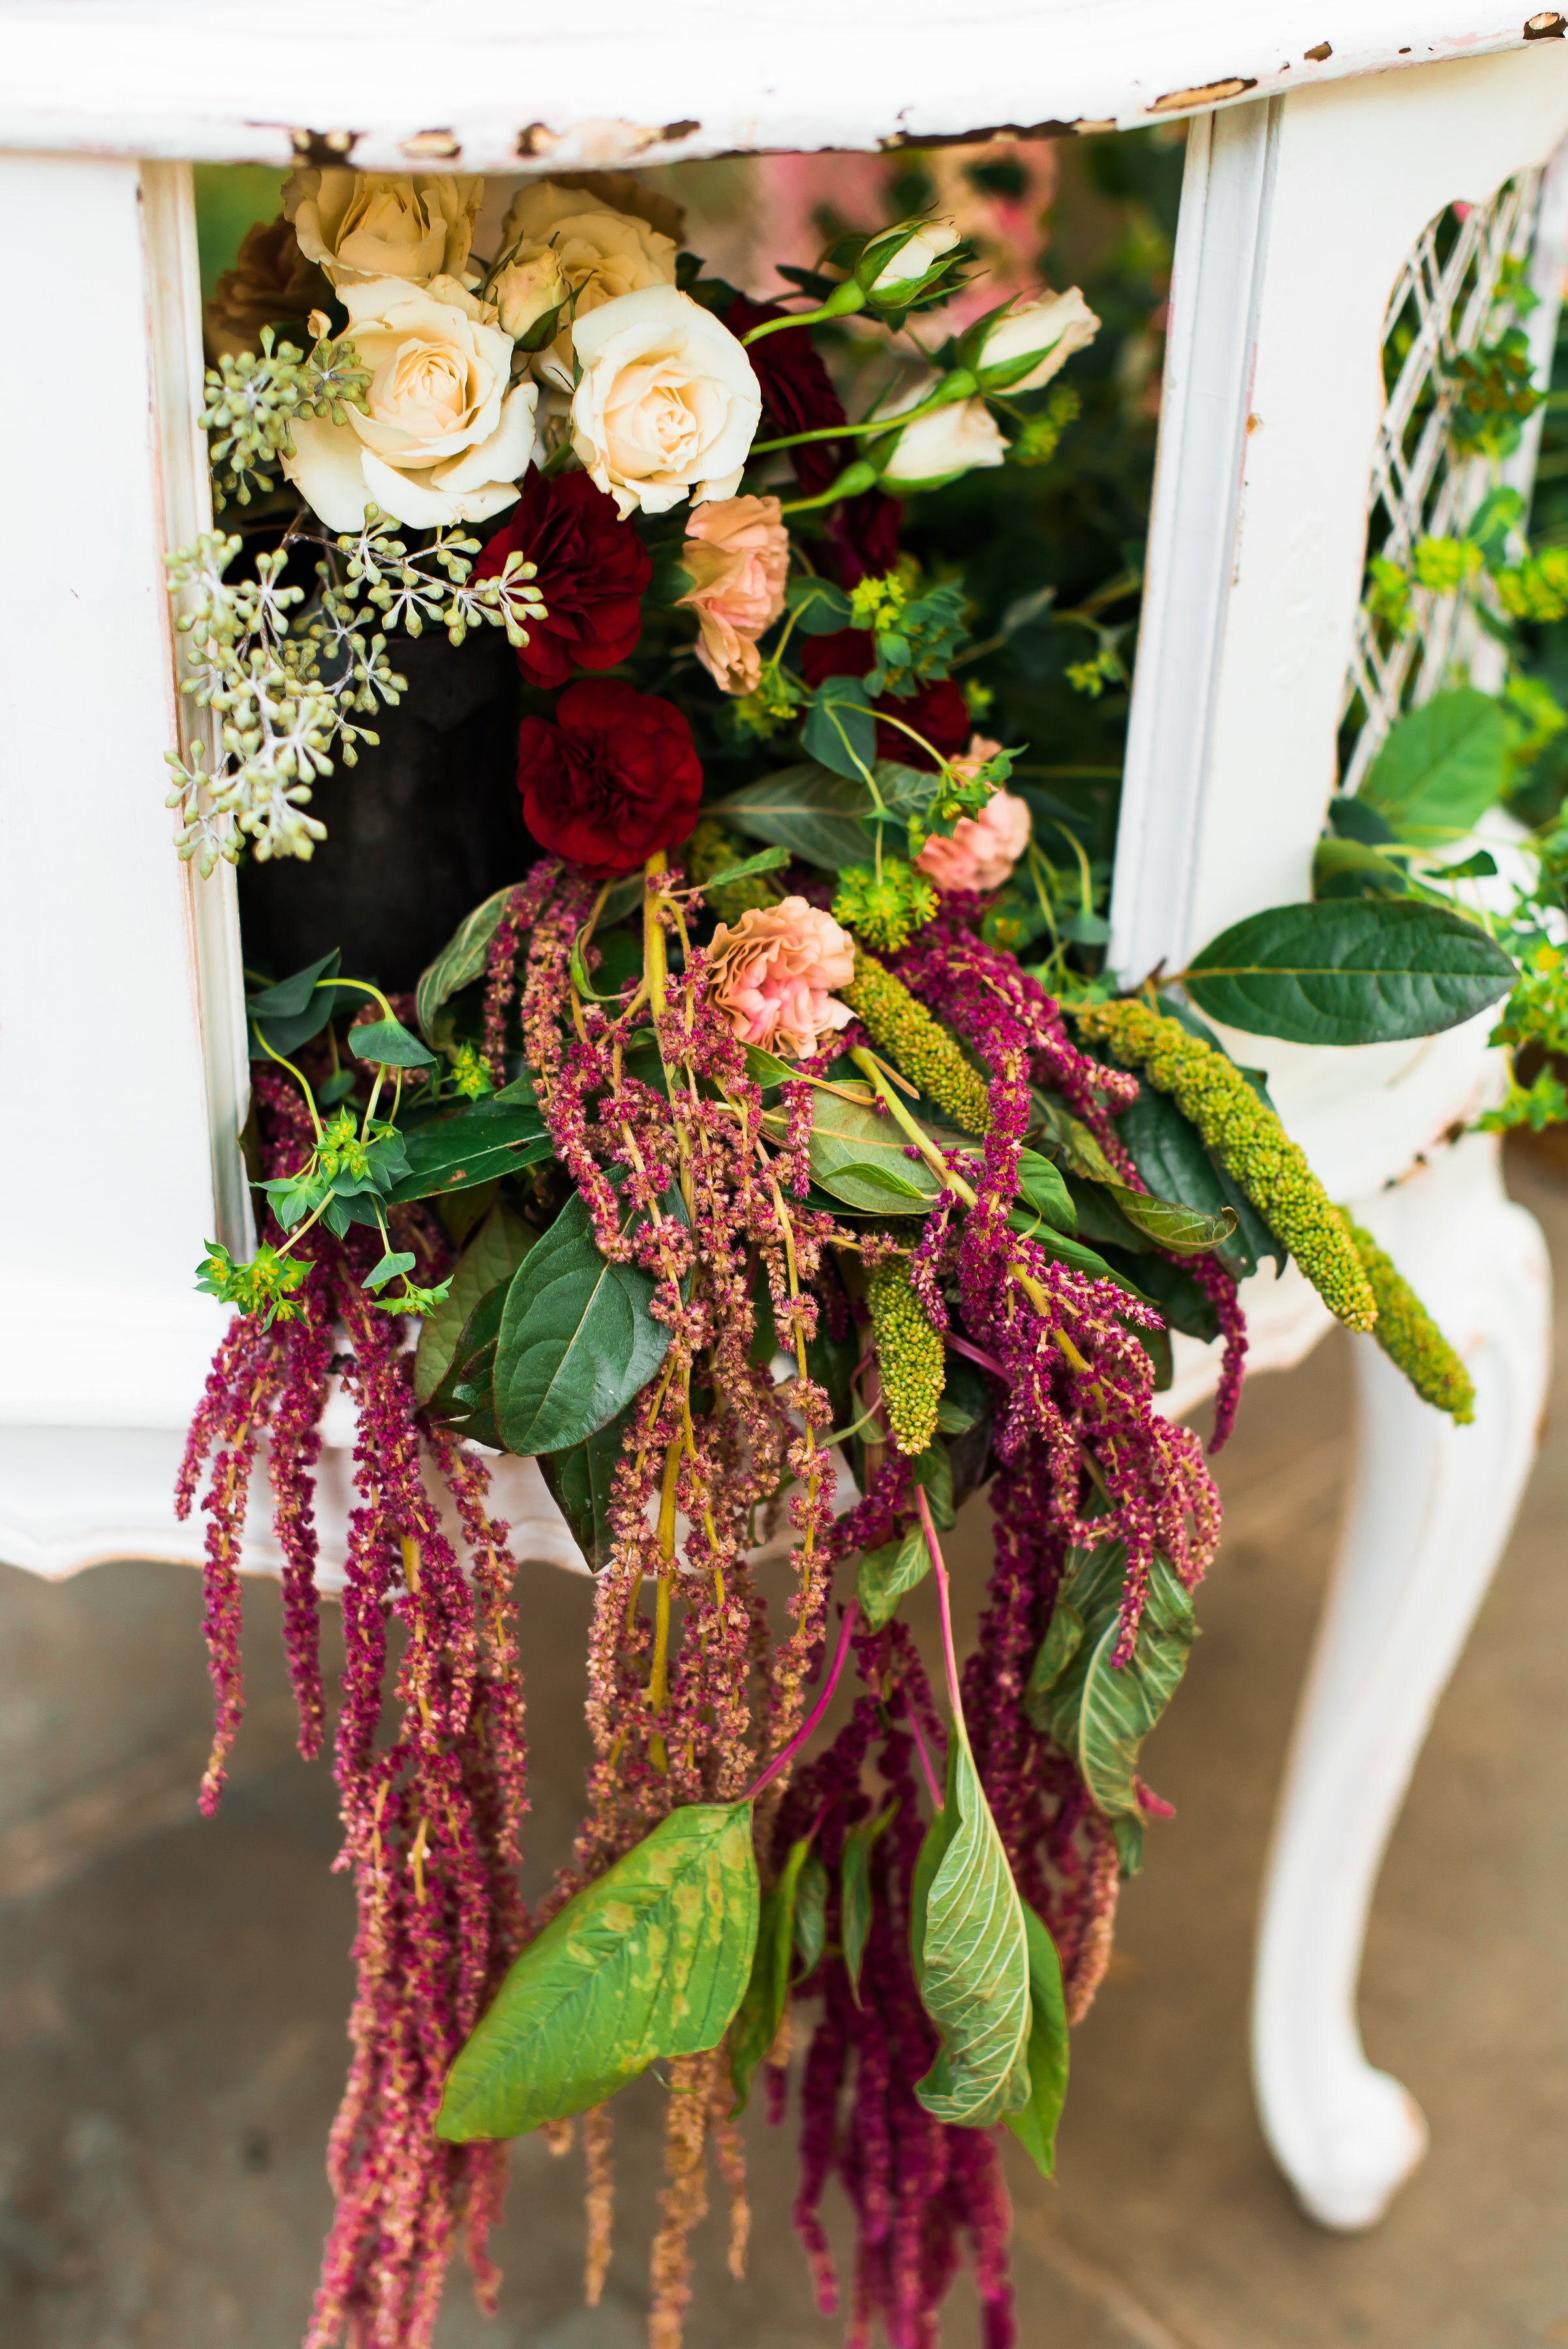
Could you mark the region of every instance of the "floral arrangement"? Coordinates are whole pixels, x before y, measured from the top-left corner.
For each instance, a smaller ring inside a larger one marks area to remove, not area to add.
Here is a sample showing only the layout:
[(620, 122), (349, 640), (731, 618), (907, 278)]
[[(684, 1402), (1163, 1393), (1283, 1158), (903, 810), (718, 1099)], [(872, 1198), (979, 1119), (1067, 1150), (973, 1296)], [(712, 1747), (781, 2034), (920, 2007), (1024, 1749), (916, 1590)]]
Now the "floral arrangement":
[[(991, 2349), (1012, 2341), (1000, 2127), (1050, 2176), (1075, 2023), (1106, 1969), (1118, 1889), (1166, 1807), (1140, 1774), (1140, 1746), (1180, 1682), (1220, 1516), (1198, 1434), (1161, 1414), (1173, 1330), (1223, 1346), (1212, 1445), (1233, 1423), (1247, 1348), (1240, 1282), (1292, 1257), (1344, 1323), (1375, 1334), (1438, 1409), (1469, 1415), (1466, 1371), (1373, 1239), (1335, 1206), (1214, 1026), (1344, 1042), (1431, 1032), (1498, 1000), (1516, 973), (1484, 926), (1435, 895), (1363, 894), (1268, 911), (1122, 995), (1101, 964), (1083, 853), (976, 718), (966, 585), (900, 551), (901, 501), (1054, 452), (1075, 408), (1061, 372), (1098, 325), (1077, 290), (1011, 300), (938, 340), (973, 257), (950, 223), (927, 215), (838, 240), (783, 302), (753, 302), (682, 249), (675, 208), (632, 180), (533, 181), (477, 254), (478, 181), (300, 170), (224, 283), (207, 413), (217, 494), (244, 523), (171, 558), (201, 751), (174, 761), (182, 855), (306, 859), (323, 836), (311, 787), (400, 698), (399, 641), (503, 627), (518, 667), (519, 878), (471, 910), (409, 997), (345, 973), (335, 947), (249, 996), (254, 1102), (245, 1143), (265, 1231), (246, 1262), (213, 1243), (201, 1285), (235, 1309), (190, 1435), (180, 1498), (206, 1515), (206, 1619), (218, 1721), (202, 1806), (215, 1808), (243, 1702), (237, 1579), (249, 1482), (265, 1447), (304, 1754), (324, 1742), (312, 1490), (333, 1379), (358, 1410), (335, 1764), (358, 1910), (352, 2070), (328, 2156), (337, 2205), (308, 2343), (425, 2344), (460, 2241), (488, 2306), (508, 2139), (535, 2127), (587, 2151), (588, 2299), (609, 2256), (614, 2094), (655, 2061), (666, 2067), (668, 2178), (652, 2259), (652, 2340), (679, 2342), (710, 2138), (732, 2195), (736, 2271), (749, 2227), (738, 2117), (759, 2085), (782, 2120), (797, 2049), (803, 2178), (794, 2216), (826, 2312), (840, 2303), (820, 2205), (836, 2174), (857, 2220), (847, 2337), (927, 2344), (961, 2256), (972, 2258)], [(517, 1891), (525, 1777), (521, 1640), (489, 1462), (535, 1458), (597, 1581), (587, 1709), (596, 1754), (573, 1858), (532, 1915)], [(958, 1656), (941, 1539), (982, 1484), (995, 1519), (995, 1557), (972, 1653)], [(886, 348), (882, 391), (851, 421), (823, 357), (848, 322)], [(932, 1675), (898, 1609), (929, 1577), (944, 1635)]]

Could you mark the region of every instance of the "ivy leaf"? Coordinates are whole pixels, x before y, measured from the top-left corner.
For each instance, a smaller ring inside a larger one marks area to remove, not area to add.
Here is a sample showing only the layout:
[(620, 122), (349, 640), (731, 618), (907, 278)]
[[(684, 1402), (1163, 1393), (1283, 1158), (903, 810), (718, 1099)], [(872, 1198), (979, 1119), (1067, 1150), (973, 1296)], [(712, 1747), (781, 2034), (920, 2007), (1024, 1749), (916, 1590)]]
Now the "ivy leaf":
[(813, 691), (800, 738), (804, 752), (834, 773), (854, 781), (861, 781), (871, 767), (876, 750), (876, 719), (867, 700), (867, 679), (835, 675), (825, 678)]
[(396, 1019), (385, 1018), (353, 1027), (348, 1032), (348, 1047), (356, 1058), (369, 1062), (404, 1068), (435, 1066), (435, 1057), (426, 1046)]
[(1412, 846), (1436, 847), (1465, 836), (1501, 793), (1509, 775), (1509, 727), (1501, 703), (1468, 685), (1445, 691), (1397, 719), (1361, 784), (1358, 799), (1384, 818), (1396, 837)]
[(795, 574), (786, 585), (785, 605), (794, 615), (796, 626), (805, 635), (834, 634), (849, 626), (851, 613), (850, 600), (840, 588), (821, 575)]
[(826, 1926), (827, 1870), (819, 1855), (814, 1849), (805, 1863), (796, 1886), (794, 1918), (794, 1944), (801, 1961), (801, 1980), (805, 1982), (820, 1962), (826, 1948)]
[(872, 1920), (873, 1899), (870, 1878), (870, 1857), (876, 1843), (891, 1824), (898, 1807), (896, 1800), (876, 1819), (853, 1825), (846, 1835), (840, 1866), (841, 1944), (852, 1994), (857, 2006), (860, 2002), (858, 1988), (859, 1974)]
[(923, 1531), (918, 1525), (901, 1539), (863, 1554), (857, 1570), (857, 1591), (867, 1625), (873, 1630), (880, 1630), (892, 1616), (901, 1597), (919, 1584), (930, 1568), (931, 1559)]
[(389, 1195), (400, 1203), (468, 1189), (552, 1157), (553, 1152), (539, 1112), (526, 1102), (504, 1102), (495, 1097), (477, 1102), (402, 1133), (410, 1172), (397, 1183)]
[(630, 1405), (578, 1444), (539, 1456), (539, 1464), (547, 1485), (591, 1570), (596, 1571), (608, 1560), (612, 1540), (607, 1511), (614, 1475), (627, 1440)]
[(435, 2127), (448, 2141), (514, 2137), (599, 2103), (657, 2059), (710, 2051), (721, 2043), (745, 1991), (757, 1937), (758, 1889), (749, 1802), (678, 1807), (600, 1878), (573, 1897), (514, 1961), (492, 2005), (452, 2067)]
[(734, 2119), (745, 2109), (753, 2079), (777, 2035), (787, 1996), (797, 1879), (810, 1849), (810, 1837), (802, 1837), (791, 1846), (779, 1878), (762, 1900), (751, 1974), (732, 2025), (730, 2041), (731, 2077), (735, 2097), (730, 2116)]
[(451, 997), (478, 978), (487, 968), (490, 947), (515, 885), (507, 885), (468, 914), (441, 952), (419, 978), (415, 997), (416, 1019), (422, 1034), (431, 1039), (436, 1013)]
[(721, 802), (710, 811), (745, 833), (782, 846), (793, 855), (831, 872), (870, 859), (874, 853), (872, 839), (860, 820), (868, 801), (861, 780), (847, 781), (814, 760), (783, 768)]
[(1069, 2062), (1069, 2038), (1060, 1961), (1052, 1935), (1032, 1907), (1024, 1903), (1023, 1913), (1028, 1949), (1032, 2020), (1028, 2048), (1029, 2099), (1019, 2110), (1003, 2115), (1004, 2121), (1044, 2177), (1054, 2177), (1056, 2132), (1066, 2093)]
[(537, 1233), (504, 1205), (496, 1205), (486, 1216), (457, 1263), (446, 1299), (422, 1327), (414, 1363), (414, 1393), (417, 1405), (426, 1404), (441, 1384), (453, 1361), (465, 1325), (481, 1299), (516, 1270), (537, 1238)]
[(1023, 1908), (962, 1729), (956, 1722), (949, 1750), (946, 1805), (925, 1841), (941, 1851), (934, 1869), (916, 1871), (912, 1935), (917, 1979), (923, 2006), (943, 2042), (936, 2060), (915, 2091), (923, 2107), (939, 2122), (984, 2127), (1023, 2106), (1029, 2095), (1028, 2048), (1032, 2027), (1028, 1946)]
[(670, 1343), (670, 1330), (648, 1310), (655, 1291), (654, 1278), (633, 1263), (612, 1263), (599, 1253), (587, 1203), (575, 1192), (550, 1229), (539, 1240), (509, 1289), (498, 1345), (493, 1381), (497, 1420), (506, 1450), (523, 1455), (553, 1453), (580, 1442), (619, 1412), (658, 1370)]
[(1416, 900), (1367, 897), (1270, 908), (1229, 929), (1197, 954), (1185, 976), (1186, 990), (1202, 1012), (1234, 1028), (1298, 1043), (1351, 1045), (1417, 1038), (1441, 1031), (1475, 1015), (1507, 993), (1516, 977), (1513, 961), (1479, 926), (1449, 911)]

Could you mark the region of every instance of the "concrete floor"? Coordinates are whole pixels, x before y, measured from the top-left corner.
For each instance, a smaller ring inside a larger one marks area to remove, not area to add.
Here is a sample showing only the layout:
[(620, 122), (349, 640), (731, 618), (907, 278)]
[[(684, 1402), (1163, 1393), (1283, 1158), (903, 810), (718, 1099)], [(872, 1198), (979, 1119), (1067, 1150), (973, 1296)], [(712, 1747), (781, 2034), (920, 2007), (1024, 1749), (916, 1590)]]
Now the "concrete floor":
[[(1223, 1472), (1228, 1538), (1199, 1608), (1205, 1636), (1152, 1754), (1151, 1776), (1179, 1809), (1125, 1899), (1114, 1971), (1078, 2039), (1056, 2188), (1012, 2171), (1024, 2349), (1491, 2349), (1568, 2340), (1568, 2049), (1562, 1953), (1568, 1941), (1568, 1623), (1559, 1597), (1568, 1454), (1551, 1430), (1519, 1528), (1424, 1754), (1380, 1884), (1361, 2004), (1369, 2055), (1408, 2085), (1431, 2118), (1434, 2150), (1379, 2230), (1353, 2240), (1322, 2234), (1298, 2217), (1257, 2136), (1247, 2086), (1245, 2015), (1255, 1892), (1286, 1733), (1328, 1565), (1345, 1457), (1344, 1340), (1289, 1375), (1251, 1387)], [(0, 1568), (0, 2344), (22, 2349), (295, 2349), (329, 2208), (320, 2162), (345, 2060), (349, 1892), (327, 1868), (337, 1840), (330, 1779), (294, 1758), (272, 1586), (251, 1588), (246, 1628), (253, 1703), (222, 1820), (204, 1825), (192, 1809), (207, 1709), (195, 1579), (187, 1570), (131, 1563), (53, 1588)], [(580, 2165), (527, 2139), (516, 2150), (502, 2316), (486, 2326), (455, 2274), (439, 2336), (444, 2349), (638, 2349), (661, 2095), (649, 2079), (623, 2100), (618, 2247), (604, 2306), (578, 2307)], [(839, 2327), (815, 2315), (787, 2222), (794, 2136), (753, 2129), (754, 2262), (744, 2288), (723, 2274), (721, 2221), (706, 2226), (690, 2349), (827, 2349)], [(524, 1569), (535, 1768), (530, 1877), (541, 1882), (570, 1833), (582, 1759), (580, 1661), (586, 1587), (539, 1568)], [(1526, 1159), (1511, 1180), (1544, 1222), (1568, 1289), (1568, 1184)], [(970, 1509), (959, 1575), (972, 1588), (983, 1562), (984, 1512)], [(951, 2302), (946, 2349), (972, 2349), (973, 2303), (961, 2285)]]

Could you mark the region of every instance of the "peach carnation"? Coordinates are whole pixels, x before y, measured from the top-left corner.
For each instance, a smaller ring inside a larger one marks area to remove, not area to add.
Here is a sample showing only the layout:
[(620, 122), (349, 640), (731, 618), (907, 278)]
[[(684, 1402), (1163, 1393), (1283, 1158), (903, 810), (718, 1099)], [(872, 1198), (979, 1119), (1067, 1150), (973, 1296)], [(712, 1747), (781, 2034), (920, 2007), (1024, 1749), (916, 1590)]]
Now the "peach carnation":
[[(976, 818), (960, 817), (951, 837), (932, 836), (916, 857), (916, 868), (927, 875), (942, 895), (974, 890), (990, 892), (1004, 885), (1031, 837), (1032, 819), (1027, 802), (999, 789)], [(977, 734), (971, 737), (968, 753), (950, 763), (960, 774), (972, 774), (1002, 746)]]
[(762, 669), (757, 640), (783, 612), (788, 562), (788, 538), (777, 497), (742, 496), (711, 502), (697, 508), (690, 521), (681, 560), (695, 585), (680, 602), (695, 609), (701, 629), (698, 657), (724, 691), (740, 696), (756, 689)]
[(742, 1041), (791, 1059), (812, 1056), (824, 1037), (846, 1026), (853, 1016), (848, 1007), (833, 997), (832, 988), (851, 983), (854, 971), (854, 948), (850, 937), (828, 914), (796, 895), (774, 905), (746, 910), (734, 928), (722, 923), (714, 933), (708, 957), (711, 997)]

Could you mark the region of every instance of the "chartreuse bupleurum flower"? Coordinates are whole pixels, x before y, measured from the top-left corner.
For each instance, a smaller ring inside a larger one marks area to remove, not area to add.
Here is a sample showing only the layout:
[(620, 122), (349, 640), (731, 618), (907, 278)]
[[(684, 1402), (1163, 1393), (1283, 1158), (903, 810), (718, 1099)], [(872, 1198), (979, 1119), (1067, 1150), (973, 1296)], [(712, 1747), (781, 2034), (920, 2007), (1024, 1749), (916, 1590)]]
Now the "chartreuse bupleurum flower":
[(1290, 1139), (1276, 1113), (1260, 1100), (1233, 1062), (1173, 1019), (1156, 1013), (1141, 1001), (1130, 999), (1087, 1007), (1077, 1018), (1085, 1040), (1107, 1045), (1123, 1062), (1141, 1066), (1152, 1084), (1169, 1095), (1287, 1248), (1334, 1314), (1354, 1330), (1370, 1331), (1377, 1319), (1377, 1301), (1352, 1241), (1333, 1204), (1299, 1146)]
[(944, 1341), (912, 1291), (907, 1260), (895, 1257), (879, 1267), (870, 1279), (869, 1300), (882, 1391), (898, 1451), (911, 1458), (925, 1451), (933, 1441), (945, 1379)]
[(864, 951), (857, 955), (854, 980), (839, 990), (877, 1044), (911, 1081), (964, 1131), (980, 1136), (990, 1132), (992, 1122), (986, 1081), (964, 1058), (955, 1040), (884, 965)]
[(1337, 1210), (1349, 1234), (1376, 1299), (1378, 1313), (1374, 1331), (1376, 1341), (1426, 1402), (1451, 1416), (1458, 1424), (1469, 1424), (1474, 1419), (1474, 1387), (1468, 1370), (1415, 1292), (1369, 1232), (1356, 1223), (1346, 1206)]
[(311, 1266), (306, 1261), (286, 1255), (266, 1242), (261, 1243), (249, 1264), (236, 1264), (220, 1241), (208, 1242), (208, 1256), (198, 1268), (197, 1288), (247, 1314), (261, 1314), (263, 1328), (302, 1318), (306, 1308), (294, 1296), (306, 1279)]
[(869, 864), (844, 868), (832, 907), (834, 918), (872, 947), (896, 952), (937, 913), (938, 895), (930, 881), (906, 860), (891, 855), (883, 858), (880, 869)]

